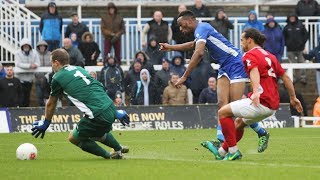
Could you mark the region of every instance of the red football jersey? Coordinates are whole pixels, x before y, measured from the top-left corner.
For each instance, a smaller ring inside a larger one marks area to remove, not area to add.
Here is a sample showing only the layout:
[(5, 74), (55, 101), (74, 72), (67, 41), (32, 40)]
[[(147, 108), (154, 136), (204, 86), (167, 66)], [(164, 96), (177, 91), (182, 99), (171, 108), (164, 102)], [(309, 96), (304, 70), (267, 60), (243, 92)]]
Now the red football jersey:
[[(259, 71), (260, 77), (260, 85), (259, 89), (260, 95), (260, 103), (265, 106), (276, 111), (279, 107), (280, 100), (279, 96), (277, 82), (277, 77), (281, 76), (286, 72), (281, 66), (276, 57), (272, 54), (266, 51), (260, 47), (256, 47), (247, 52), (243, 55), (242, 60), (245, 66), (246, 72), (250, 78), (250, 72), (252, 68), (257, 67)], [(252, 92), (248, 95), (251, 96)]]

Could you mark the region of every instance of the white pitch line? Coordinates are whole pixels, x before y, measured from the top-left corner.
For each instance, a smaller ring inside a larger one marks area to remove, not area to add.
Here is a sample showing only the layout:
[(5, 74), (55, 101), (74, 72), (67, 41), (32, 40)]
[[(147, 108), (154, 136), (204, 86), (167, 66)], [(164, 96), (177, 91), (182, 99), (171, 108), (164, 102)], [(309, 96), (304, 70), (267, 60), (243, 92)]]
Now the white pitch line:
[(320, 166), (312, 165), (293, 164), (284, 164), (266, 163), (247, 162), (241, 160), (229, 162), (223, 161), (218, 161), (213, 159), (211, 160), (198, 160), (184, 159), (166, 158), (157, 158), (151, 157), (133, 156), (125, 156), (126, 159), (140, 159), (153, 160), (157, 160), (176, 161), (186, 162), (201, 163), (213, 163), (211, 164), (218, 163), (234, 163), (243, 165), (247, 165), (258, 166), (256, 165), (263, 166), (278, 167), (282, 167), (301, 168), (309, 168), (320, 169)]

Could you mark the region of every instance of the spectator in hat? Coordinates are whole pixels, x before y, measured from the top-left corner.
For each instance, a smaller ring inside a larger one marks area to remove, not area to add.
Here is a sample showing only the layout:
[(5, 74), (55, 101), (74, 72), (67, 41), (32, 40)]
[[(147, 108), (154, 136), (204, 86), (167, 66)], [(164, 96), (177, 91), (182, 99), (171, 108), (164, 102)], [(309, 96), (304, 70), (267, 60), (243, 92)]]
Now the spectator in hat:
[(81, 38), (84, 33), (89, 31), (88, 27), (84, 24), (80, 22), (79, 23), (79, 18), (77, 13), (73, 13), (71, 14), (72, 22), (67, 25), (66, 31), (64, 35), (65, 38), (71, 38), (72, 40), (71, 34), (74, 33), (76, 34), (76, 40), (74, 40), (78, 43), (82, 40)]
[(55, 3), (53, 2), (49, 2), (51, 3), (48, 3), (47, 11), (43, 14), (40, 21), (39, 28), (41, 34), (41, 38), (47, 42), (49, 51), (52, 51), (60, 47), (60, 44), (62, 36), (62, 28), (63, 22), (62, 18), (59, 14)]
[(114, 56), (118, 65), (121, 65), (121, 36), (125, 31), (125, 27), (123, 19), (118, 13), (117, 8), (113, 2), (109, 2), (107, 8), (108, 9), (106, 15), (101, 17), (101, 31), (104, 36), (104, 57), (107, 57), (110, 52), (112, 47), (114, 48), (115, 55)]

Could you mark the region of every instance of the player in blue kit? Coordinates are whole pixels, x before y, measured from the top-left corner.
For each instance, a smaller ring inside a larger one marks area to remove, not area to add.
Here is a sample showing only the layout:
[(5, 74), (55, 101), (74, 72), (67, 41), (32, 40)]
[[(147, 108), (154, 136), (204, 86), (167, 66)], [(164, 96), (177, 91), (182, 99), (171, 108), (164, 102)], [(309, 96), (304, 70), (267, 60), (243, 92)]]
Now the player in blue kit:
[[(186, 34), (189, 33), (194, 33), (195, 40), (187, 43), (172, 45), (165, 43), (160, 43), (160, 50), (167, 51), (183, 51), (194, 50), (194, 51), (189, 64), (185, 72), (176, 84), (177, 87), (184, 83), (193, 70), (202, 59), (206, 48), (213, 59), (218, 62), (220, 66), (218, 74), (217, 90), (218, 96), (218, 107), (219, 109), (230, 102), (241, 99), (242, 96), (245, 90), (245, 83), (248, 82), (248, 77), (241, 59), (242, 55), (241, 51), (232, 44), (211, 26), (210, 24), (198, 22), (192, 12), (187, 10), (180, 13), (178, 17), (178, 23), (182, 32)], [(262, 152), (267, 148), (269, 135), (264, 128), (260, 127), (258, 123), (255, 123), (249, 126), (259, 135), (258, 152)], [(219, 146), (218, 141), (206, 141), (200, 144), (210, 150), (211, 149), (207, 147), (212, 145)], [(221, 142), (225, 141), (221, 130), (221, 126), (218, 124), (217, 131), (217, 139)]]

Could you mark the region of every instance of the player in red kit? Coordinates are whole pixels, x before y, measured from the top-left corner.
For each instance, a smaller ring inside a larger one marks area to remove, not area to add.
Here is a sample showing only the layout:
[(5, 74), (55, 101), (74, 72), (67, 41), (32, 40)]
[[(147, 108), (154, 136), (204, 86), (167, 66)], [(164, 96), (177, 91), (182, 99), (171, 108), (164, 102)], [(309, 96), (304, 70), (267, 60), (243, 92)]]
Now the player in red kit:
[[(225, 137), (225, 141), (220, 148), (214, 146), (210, 147), (217, 160), (234, 160), (241, 159), (242, 155), (237, 146), (237, 142), (242, 138), (245, 126), (262, 120), (274, 114), (279, 107), (280, 98), (278, 92), (277, 79), (278, 77), (282, 79), (286, 88), (287, 88), (290, 98), (291, 105), (296, 108), (298, 112), (302, 112), (302, 107), (300, 102), (296, 97), (294, 87), (291, 80), (274, 55), (264, 50), (262, 47), (266, 37), (257, 30), (252, 28), (244, 30), (241, 36), (241, 45), (244, 52), (246, 52), (242, 58), (246, 70), (251, 82), (252, 92), (248, 94), (248, 98), (232, 102), (222, 107), (218, 112), (219, 120), (221, 124), (223, 133)], [(233, 117), (240, 117), (234, 122)]]

